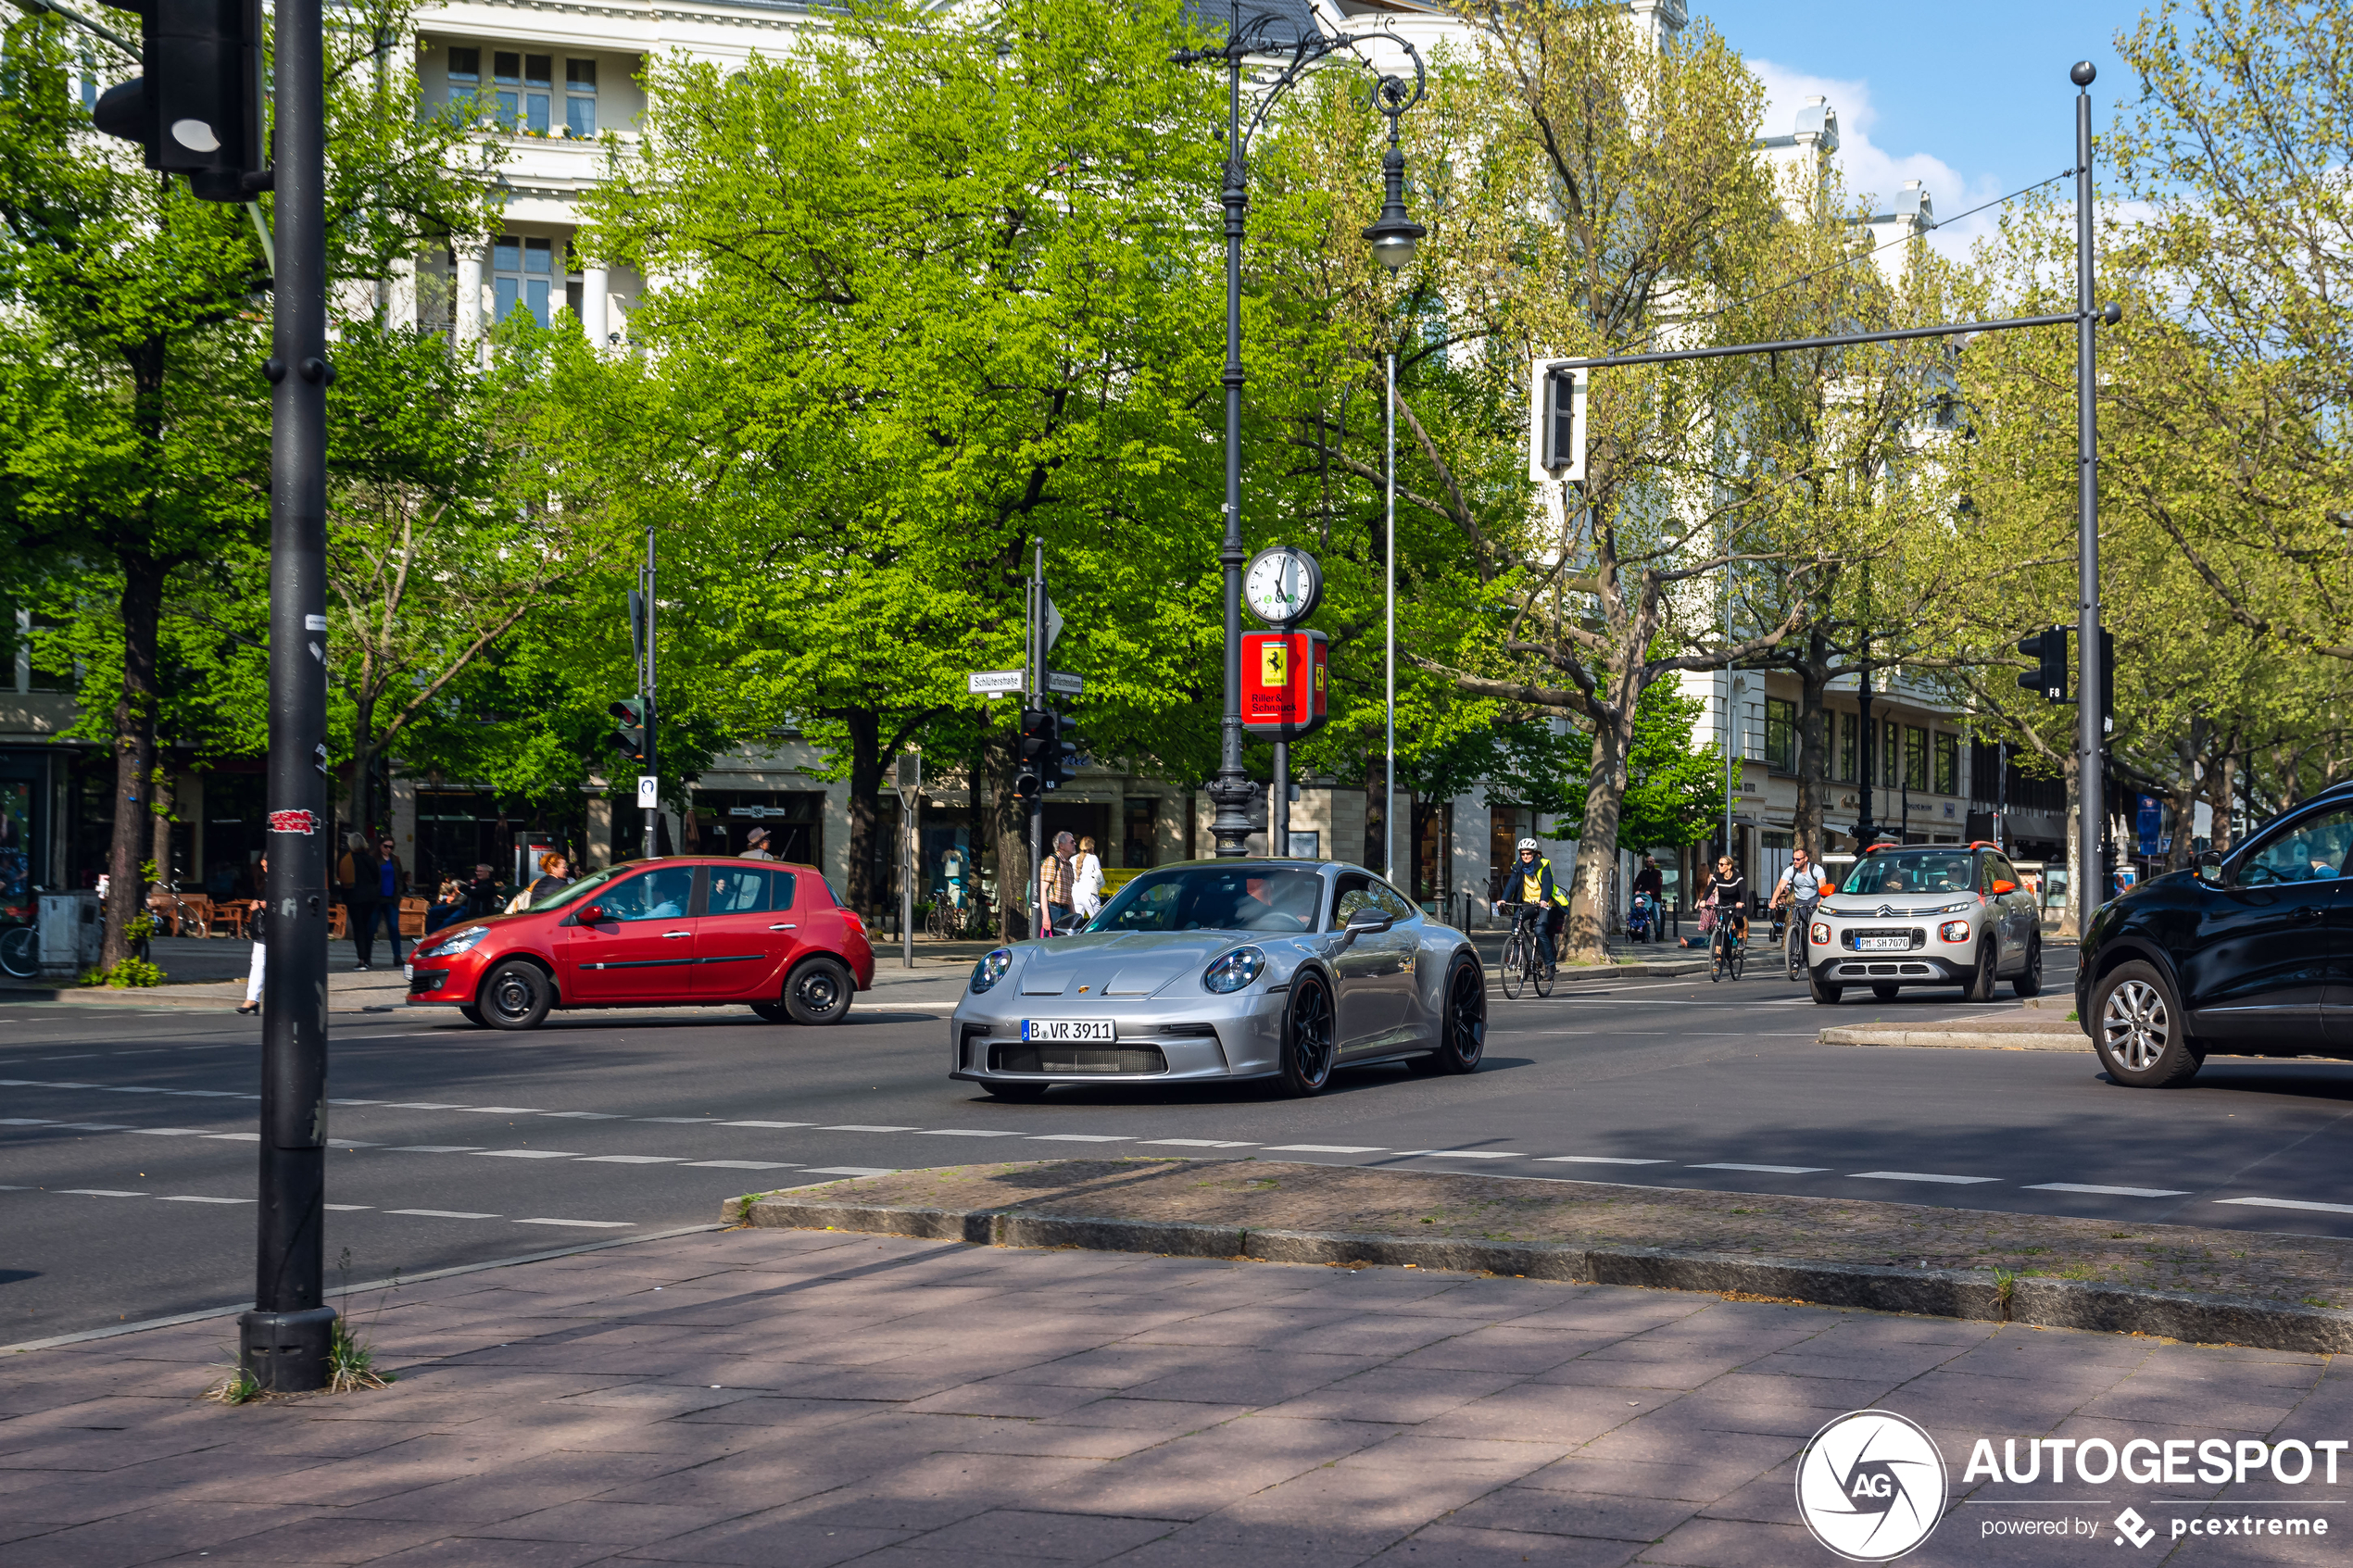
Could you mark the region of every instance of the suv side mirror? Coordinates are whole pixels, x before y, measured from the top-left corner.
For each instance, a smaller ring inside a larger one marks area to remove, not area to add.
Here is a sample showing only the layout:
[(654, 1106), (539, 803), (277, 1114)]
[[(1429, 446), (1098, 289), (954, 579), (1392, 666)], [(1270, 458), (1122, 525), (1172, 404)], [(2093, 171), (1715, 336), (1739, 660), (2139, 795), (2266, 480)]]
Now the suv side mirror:
[(2005, 879), (1996, 879), (1992, 884), (1991, 891), (1995, 896), (2004, 896), (2016, 892), (2018, 884), (2014, 882)]
[(2210, 849), (2197, 854), (2195, 864), (2197, 879), (2208, 885), (2220, 886), (2223, 884), (2223, 854)]

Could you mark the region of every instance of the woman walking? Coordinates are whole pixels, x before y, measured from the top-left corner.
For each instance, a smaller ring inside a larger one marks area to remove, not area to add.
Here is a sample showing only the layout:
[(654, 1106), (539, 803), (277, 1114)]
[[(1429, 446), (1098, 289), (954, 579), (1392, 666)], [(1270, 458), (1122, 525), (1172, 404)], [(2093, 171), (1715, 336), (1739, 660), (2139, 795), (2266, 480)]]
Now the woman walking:
[[(245, 1000), (235, 1010), (242, 1015), (254, 1015), (259, 1013), (265, 976), (267, 935), (270, 911), (266, 897), (256, 901), (249, 916), (247, 927), (252, 945)], [(266, 890), (267, 862), (265, 855), (258, 862), (255, 877), (257, 886)]]
[(1080, 921), (1091, 920), (1101, 909), (1101, 893), (1104, 882), (1102, 867), (1096, 853), (1096, 842), (1090, 835), (1078, 839), (1076, 855), (1073, 858), (1072, 908)]

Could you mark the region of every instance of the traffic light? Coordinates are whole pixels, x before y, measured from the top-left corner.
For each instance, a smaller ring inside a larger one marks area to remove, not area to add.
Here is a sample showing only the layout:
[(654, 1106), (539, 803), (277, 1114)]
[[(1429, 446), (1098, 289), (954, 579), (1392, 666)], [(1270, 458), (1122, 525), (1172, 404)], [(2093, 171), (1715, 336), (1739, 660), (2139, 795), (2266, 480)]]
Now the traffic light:
[(609, 712), (618, 722), (615, 732), (610, 738), (614, 748), (622, 757), (634, 763), (644, 765), (650, 754), (650, 727), (648, 721), (648, 703), (642, 696), (615, 700), (609, 707)]
[(107, 4), (141, 16), (142, 74), (104, 93), (92, 112), (97, 130), (142, 144), (147, 168), (185, 175), (198, 199), (243, 203), (269, 186), (261, 116), (262, 38), (260, 0), (107, 0)]
[(1052, 790), (1076, 780), (1078, 771), (1078, 746), (1074, 739), (1063, 738), (1057, 740), (1053, 750), (1048, 754), (1043, 788)]
[(1585, 418), (1590, 370), (1582, 367), (1569, 368), (1539, 358), (1533, 365), (1529, 422), (1531, 480), (1582, 480), (1585, 475), (1586, 422)]
[(2020, 687), (2034, 692), (2049, 702), (2067, 701), (2067, 665), (2068, 628), (2054, 627), (2020, 641), (2017, 646), (2020, 653), (2037, 660), (2037, 670), (2019, 674), (2018, 683)]
[(1054, 759), (1060, 756), (1060, 718), (1052, 709), (1026, 708), (1020, 714), (1020, 734), (1014, 786), (1016, 796), (1025, 799), (1034, 798), (1051, 786), (1046, 781), (1052, 775)]

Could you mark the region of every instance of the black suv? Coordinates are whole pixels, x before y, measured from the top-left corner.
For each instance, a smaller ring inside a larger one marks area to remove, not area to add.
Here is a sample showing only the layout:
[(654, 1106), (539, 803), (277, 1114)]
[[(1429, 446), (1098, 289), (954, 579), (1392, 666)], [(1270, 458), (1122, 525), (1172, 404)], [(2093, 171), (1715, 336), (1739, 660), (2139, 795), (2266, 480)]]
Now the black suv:
[(2208, 1053), (2284, 1057), (2322, 1055), (2353, 1059), (2353, 880), (2347, 877), (2348, 852), (2353, 852), (2353, 783), (2332, 788), (2276, 817), (2227, 856), (2205, 855), (2196, 869), (2153, 878), (2102, 907), (2084, 936), (2076, 987), (2078, 1013), (2112, 1081), (2133, 1086), (2171, 1086), (2189, 1080)]

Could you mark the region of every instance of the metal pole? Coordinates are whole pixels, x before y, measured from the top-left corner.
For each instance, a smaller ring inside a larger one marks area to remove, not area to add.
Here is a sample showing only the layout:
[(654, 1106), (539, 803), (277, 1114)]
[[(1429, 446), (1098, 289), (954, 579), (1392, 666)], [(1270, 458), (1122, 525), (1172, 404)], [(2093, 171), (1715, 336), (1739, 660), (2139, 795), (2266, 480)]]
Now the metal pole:
[(2074, 64), (2070, 78), (2080, 89), (2076, 103), (2078, 293), (2077, 339), (2079, 503), (2079, 779), (2078, 830), (2080, 850), (2079, 931), (2088, 932), (2105, 892), (2103, 746), (2104, 724), (2100, 659), (2095, 332), (2092, 107), (2087, 89), (2097, 74), (2091, 61)]
[(1275, 858), (1288, 858), (1290, 839), (1289, 741), (1278, 739), (1273, 745), (1273, 780), (1269, 803), (1269, 852)]
[(327, 1045), (326, 832), (333, 820), (321, 761), (326, 729), (324, 534), (326, 419), (323, 70), (321, 0), (282, 0), (277, 12), (275, 92), (278, 246), (273, 295), (271, 607), (268, 774), (270, 952), (265, 976), (256, 1305), (239, 1319), (239, 1366), (267, 1391), (304, 1391), (325, 1386), (334, 1311), (323, 1303)]
[(2007, 741), (1997, 742), (1997, 772), (1994, 838), (1997, 847), (2006, 855), (2007, 851)]
[[(646, 773), (659, 777), (657, 728), (656, 596), (656, 562), (654, 528), (649, 524), (647, 531), (644, 607), (645, 624), (644, 686), (646, 737)], [(645, 813), (644, 858), (651, 859), (659, 854), (659, 804), (649, 807)]]
[[(1240, 594), (1244, 555), (1240, 517), (1241, 405), (1244, 376), (1240, 354), (1240, 269), (1247, 196), (1239, 108), (1242, 60), (1239, 50), (1228, 54), (1229, 106), (1223, 194), (1225, 216), (1227, 305), (1227, 358), (1222, 376), (1226, 404), (1225, 533), (1221, 553), (1224, 581), (1224, 633), (1223, 709), (1219, 770), (1206, 788), (1215, 807), (1212, 829), (1216, 857), (1244, 856), (1251, 829), (1248, 810), (1255, 787), (1246, 776), (1239, 688), (1240, 680)], [(1231, 0), (1228, 41), (1240, 37), (1239, 0)]]
[(1385, 691), (1385, 774), (1383, 824), (1383, 876), (1394, 884), (1394, 805), (1396, 785), (1395, 693), (1395, 532), (1396, 459), (1395, 450), (1396, 359), (1393, 346), (1386, 354), (1385, 446), (1385, 621), (1384, 667)]
[(1869, 847), (1878, 829), (1873, 818), (1873, 773), (1876, 730), (1872, 713), (1872, 689), (1869, 655), (1871, 635), (1868, 628), (1864, 631), (1858, 673), (1858, 721), (1860, 732), (1858, 748), (1858, 810), (1855, 834), (1857, 854)]
[(912, 884), (915, 862), (914, 847), (916, 792), (901, 792), (901, 940), (903, 967), (910, 969), (915, 968), (912, 933)]

